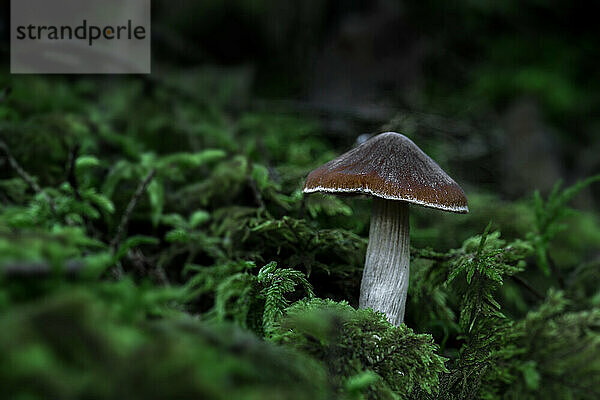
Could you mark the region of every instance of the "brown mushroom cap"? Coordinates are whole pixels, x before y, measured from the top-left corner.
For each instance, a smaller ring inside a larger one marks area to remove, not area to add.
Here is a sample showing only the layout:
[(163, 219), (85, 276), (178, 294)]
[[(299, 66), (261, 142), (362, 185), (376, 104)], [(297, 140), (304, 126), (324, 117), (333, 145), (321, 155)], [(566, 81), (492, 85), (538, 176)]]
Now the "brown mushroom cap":
[(404, 135), (393, 132), (387, 132), (378, 135), (311, 172), (306, 179), (303, 192), (309, 193), (317, 192), (347, 194), (366, 194), (390, 200), (397, 200), (457, 213), (468, 213), (467, 198), (461, 187), (442, 170), (440, 166)]

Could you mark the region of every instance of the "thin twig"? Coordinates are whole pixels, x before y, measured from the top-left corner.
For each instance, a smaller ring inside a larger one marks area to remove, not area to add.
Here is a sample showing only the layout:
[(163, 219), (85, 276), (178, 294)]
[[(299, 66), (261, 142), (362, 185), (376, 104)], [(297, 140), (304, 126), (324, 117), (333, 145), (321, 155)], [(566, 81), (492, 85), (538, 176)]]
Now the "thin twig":
[(249, 174), (248, 177), (248, 182), (251, 189), (253, 193), (255, 202), (257, 206), (261, 209), (266, 209), (266, 206), (264, 202), (261, 194), (257, 186), (257, 184), (254, 178)]
[(515, 275), (511, 276), (511, 278), (517, 283), (534, 295), (537, 299), (544, 300), (545, 298), (546, 297), (542, 294), (534, 287), (526, 281), (520, 277)]
[(9, 164), (15, 171), (30, 187), (33, 191), (37, 193), (41, 193), (42, 191), (41, 187), (37, 183), (19, 164), (16, 160), (12, 155), (7, 144), (2, 140), (0, 140), (0, 147), (4, 152)]
[(114, 238), (111, 242), (111, 247), (114, 253), (120, 245), (123, 236), (127, 227), (131, 215), (140, 199), (146, 190), (151, 181), (156, 174), (156, 170), (152, 169), (145, 178), (140, 184), (137, 189), (127, 206), (122, 216), (121, 220), (117, 229), (117, 232)]
[(79, 190), (79, 186), (76, 174), (76, 161), (79, 155), (80, 145), (76, 144), (69, 153), (67, 165), (67, 180), (69, 184), (73, 190), (76, 198), (80, 201), (83, 200)]
[(127, 254), (127, 258), (131, 261), (141, 275), (145, 276), (149, 276), (155, 281), (159, 284), (165, 286), (169, 286), (169, 282), (163, 269), (158, 264), (153, 266), (153, 263), (149, 260), (147, 258), (140, 249), (134, 249)]
[(411, 246), (410, 250), (411, 258), (418, 258), (441, 262), (450, 260), (452, 257), (451, 255), (444, 253), (439, 253), (429, 248), (419, 249)]
[(12, 168), (28, 185), (35, 193), (43, 195), (46, 199), (53, 214), (56, 215), (56, 211), (54, 202), (52, 198), (46, 194), (33, 178), (24, 170), (13, 156), (8, 146), (4, 141), (0, 139), (0, 148), (4, 153), (7, 160), (9, 164)]

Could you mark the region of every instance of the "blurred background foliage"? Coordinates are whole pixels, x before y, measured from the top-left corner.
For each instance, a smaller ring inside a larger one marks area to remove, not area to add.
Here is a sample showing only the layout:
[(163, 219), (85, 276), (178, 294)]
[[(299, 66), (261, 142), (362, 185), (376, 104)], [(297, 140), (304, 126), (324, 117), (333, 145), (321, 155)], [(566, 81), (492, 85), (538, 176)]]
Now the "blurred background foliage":
[[(563, 1), (421, 2), (312, 0), (303, 2), (255, 0), (175, 2), (153, 1), (153, 74), (146, 76), (9, 76), (7, 41), (0, 42), (3, 59), (0, 83), (0, 379), (7, 398), (222, 398), (273, 399), (357, 398), (474, 399), (518, 398), (595, 399), (600, 397), (600, 227), (600, 120), (594, 112), (600, 105), (599, 38), (591, 5)], [(388, 130), (403, 132), (437, 161), (467, 192), (471, 214), (461, 216), (415, 207), (411, 211), (412, 271), (405, 326), (395, 328), (371, 310), (356, 310), (369, 226), (369, 199), (301, 194), (304, 177), (309, 171), (376, 133)], [(1, 19), (0, 31), (7, 33), (8, 20)]]

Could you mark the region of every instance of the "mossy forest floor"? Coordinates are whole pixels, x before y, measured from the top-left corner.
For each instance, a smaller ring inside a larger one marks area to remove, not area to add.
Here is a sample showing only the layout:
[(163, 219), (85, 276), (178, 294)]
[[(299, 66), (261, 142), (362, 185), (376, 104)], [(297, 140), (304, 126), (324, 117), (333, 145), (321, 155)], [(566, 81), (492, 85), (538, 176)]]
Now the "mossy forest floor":
[[(356, 309), (368, 234), (370, 200), (316, 195), (304, 197), (301, 190), (306, 173), (351, 147), (355, 138), (334, 135), (309, 114), (236, 104), (235, 78), (207, 78), (202, 70), (172, 79), (80, 79), (23, 77), (2, 82), (13, 90), (3, 94), (0, 111), (0, 397), (10, 399), (396, 399), (494, 399), (600, 399), (599, 213), (572, 210), (569, 205), (578, 192), (600, 179), (583, 177), (575, 186), (558, 186), (548, 195), (525, 194), (512, 202), (465, 181), (471, 214), (445, 214), (416, 207), (412, 208), (412, 270), (405, 324), (395, 329), (377, 312)], [(444, 148), (430, 138), (412, 138), (452, 174)]]

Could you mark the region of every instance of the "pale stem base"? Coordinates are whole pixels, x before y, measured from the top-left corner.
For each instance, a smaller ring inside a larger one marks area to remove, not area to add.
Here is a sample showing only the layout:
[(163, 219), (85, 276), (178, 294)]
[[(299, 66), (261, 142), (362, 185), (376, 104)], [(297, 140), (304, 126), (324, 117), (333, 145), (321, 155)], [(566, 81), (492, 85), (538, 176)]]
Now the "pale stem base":
[(409, 233), (409, 205), (405, 202), (374, 198), (370, 227), (369, 240), (361, 285), (359, 304), (360, 308), (369, 308), (383, 312), (391, 323), (397, 326), (403, 323), (409, 280), (410, 248)]

